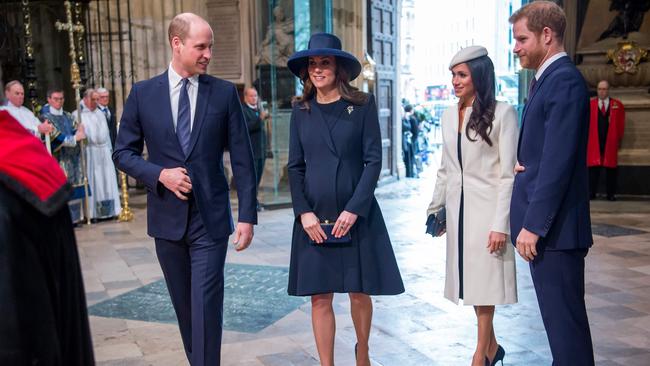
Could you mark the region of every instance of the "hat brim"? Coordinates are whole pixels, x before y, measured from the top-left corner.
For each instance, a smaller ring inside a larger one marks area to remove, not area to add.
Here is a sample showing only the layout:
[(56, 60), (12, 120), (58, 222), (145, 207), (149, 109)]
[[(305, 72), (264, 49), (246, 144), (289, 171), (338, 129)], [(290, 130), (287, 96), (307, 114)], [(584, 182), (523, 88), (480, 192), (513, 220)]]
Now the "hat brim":
[(337, 59), (337, 65), (344, 67), (349, 75), (351, 81), (357, 78), (361, 71), (362, 67), (359, 61), (351, 54), (338, 49), (328, 48), (305, 50), (297, 52), (291, 56), (287, 62), (287, 66), (293, 74), (300, 78), (300, 71), (307, 66), (308, 58), (315, 56), (335, 56)]

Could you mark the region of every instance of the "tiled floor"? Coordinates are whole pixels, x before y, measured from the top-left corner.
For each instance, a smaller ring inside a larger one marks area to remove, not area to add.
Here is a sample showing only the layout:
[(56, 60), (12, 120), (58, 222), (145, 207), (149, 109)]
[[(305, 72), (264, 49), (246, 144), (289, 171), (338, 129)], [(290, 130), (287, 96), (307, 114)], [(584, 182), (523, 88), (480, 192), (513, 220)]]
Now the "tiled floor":
[[(405, 180), (378, 188), (377, 193), (391, 236), (406, 288), (406, 294), (392, 297), (376, 297), (371, 342), (371, 357), (374, 365), (468, 365), (472, 355), (475, 338), (475, 318), (471, 307), (455, 305), (442, 297), (444, 270), (444, 239), (432, 239), (424, 234), (425, 209), (433, 189), (433, 168), (426, 177), (418, 180)], [(153, 240), (147, 237), (143, 196), (134, 196), (132, 201), (136, 218), (130, 223), (104, 222), (77, 229), (81, 259), (90, 311), (95, 354), (99, 365), (187, 365), (155, 253)], [(252, 366), (318, 365), (317, 355), (311, 331), (309, 299), (287, 297), (285, 291), (293, 214), (290, 209), (262, 211), (252, 247), (241, 253), (229, 251), (226, 270), (226, 299), (223, 365)], [(620, 200), (616, 202), (596, 201), (591, 204), (596, 244), (587, 258), (586, 297), (598, 365), (650, 365), (650, 201)], [(550, 365), (550, 355), (527, 265), (517, 260), (519, 304), (497, 307), (495, 326), (499, 341), (506, 349), (505, 365)], [(355, 339), (346, 295), (337, 295), (335, 308), (337, 316), (336, 365), (353, 365), (353, 350)]]

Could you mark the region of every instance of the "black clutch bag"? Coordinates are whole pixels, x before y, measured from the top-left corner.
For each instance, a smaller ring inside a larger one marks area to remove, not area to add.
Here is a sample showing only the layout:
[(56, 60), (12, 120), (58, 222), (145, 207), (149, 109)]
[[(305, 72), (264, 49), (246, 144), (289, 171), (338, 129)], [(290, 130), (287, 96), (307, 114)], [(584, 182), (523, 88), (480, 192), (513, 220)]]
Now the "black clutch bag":
[(328, 244), (345, 245), (351, 243), (351, 236), (350, 231), (345, 235), (337, 239), (333, 234), (332, 236), (332, 231), (334, 226), (333, 222), (326, 221), (319, 224), (327, 237), (322, 243), (317, 243), (310, 239), (310, 243), (317, 245), (324, 245)]
[(432, 235), (433, 237), (437, 237), (441, 235), (446, 229), (446, 210), (444, 207), (436, 213), (430, 214), (428, 218), (426, 224), (427, 228), (426, 229), (426, 233)]

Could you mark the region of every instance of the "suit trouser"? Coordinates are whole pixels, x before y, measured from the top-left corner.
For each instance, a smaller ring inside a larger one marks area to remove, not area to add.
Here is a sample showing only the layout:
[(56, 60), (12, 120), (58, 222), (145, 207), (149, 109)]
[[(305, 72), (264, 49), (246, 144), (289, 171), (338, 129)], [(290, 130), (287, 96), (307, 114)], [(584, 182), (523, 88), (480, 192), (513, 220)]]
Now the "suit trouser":
[(155, 239), (156, 251), (177, 317), (186, 355), (192, 366), (220, 365), (220, 358), (223, 314), (224, 266), (227, 248), (227, 238), (215, 242), (206, 231), (195, 203), (190, 198), (190, 209), (186, 233), (182, 239), (178, 241)]
[(557, 251), (541, 250), (530, 264), (531, 273), (538, 300), (540, 310), (552, 353), (554, 366), (594, 366), (593, 348), (584, 298), (585, 292), (584, 275), (585, 257), (589, 249), (577, 249), (575, 250)]

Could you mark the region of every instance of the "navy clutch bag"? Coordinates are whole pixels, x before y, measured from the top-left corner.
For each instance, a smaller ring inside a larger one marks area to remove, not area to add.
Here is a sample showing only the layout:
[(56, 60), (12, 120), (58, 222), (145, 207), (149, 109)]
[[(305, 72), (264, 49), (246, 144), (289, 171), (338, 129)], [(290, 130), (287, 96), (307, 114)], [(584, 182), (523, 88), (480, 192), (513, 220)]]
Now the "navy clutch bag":
[(321, 222), (320, 225), (327, 237), (323, 242), (319, 244), (314, 241), (310, 240), (311, 243), (317, 245), (325, 245), (330, 244), (343, 245), (351, 243), (351, 236), (350, 231), (345, 235), (339, 238), (332, 235), (332, 231), (335, 223), (326, 221), (327, 222)]
[(446, 231), (446, 210), (444, 207), (436, 213), (430, 214), (428, 218), (426, 224), (427, 228), (426, 229), (426, 233), (432, 235), (433, 237), (437, 237), (443, 234), (444, 231)]

